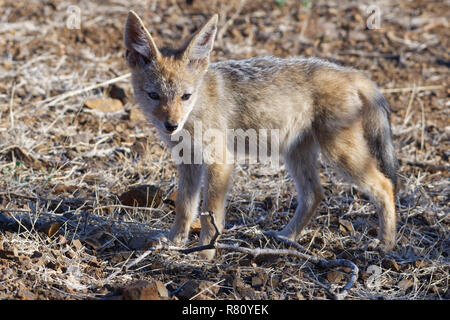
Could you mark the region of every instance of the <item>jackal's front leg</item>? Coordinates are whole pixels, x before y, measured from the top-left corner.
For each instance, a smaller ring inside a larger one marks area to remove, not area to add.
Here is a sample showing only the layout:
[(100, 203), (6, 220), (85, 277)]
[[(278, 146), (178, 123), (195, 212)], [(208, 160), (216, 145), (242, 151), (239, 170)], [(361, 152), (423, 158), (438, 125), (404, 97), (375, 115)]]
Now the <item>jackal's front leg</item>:
[(202, 166), (193, 164), (181, 164), (178, 168), (178, 172), (179, 176), (178, 181), (178, 192), (176, 202), (176, 216), (174, 224), (171, 229), (169, 235), (169, 240), (181, 245), (187, 238), (190, 226), (197, 213), (202, 179)]
[[(225, 220), (225, 216), (224, 212), (226, 195), (228, 190), (229, 180), (233, 166), (228, 164), (213, 164), (205, 166), (205, 172), (204, 201), (202, 211), (204, 212), (209, 211), (213, 213), (219, 232), (223, 230)], [(216, 231), (211, 221), (209, 216), (200, 216), (201, 222), (200, 245), (204, 245), (209, 244)], [(214, 257), (215, 250), (205, 250), (199, 254), (204, 258), (210, 260)]]

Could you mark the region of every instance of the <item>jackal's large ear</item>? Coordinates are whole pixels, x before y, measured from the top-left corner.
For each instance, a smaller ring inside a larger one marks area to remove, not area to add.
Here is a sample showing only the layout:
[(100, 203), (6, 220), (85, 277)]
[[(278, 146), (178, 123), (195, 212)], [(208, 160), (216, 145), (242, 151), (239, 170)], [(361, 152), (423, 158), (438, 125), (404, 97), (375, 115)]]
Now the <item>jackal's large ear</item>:
[(159, 58), (161, 55), (152, 37), (145, 27), (142, 21), (134, 11), (130, 11), (127, 18), (124, 31), (125, 56), (130, 66), (142, 65)]
[(190, 42), (188, 43), (184, 52), (184, 59), (189, 63), (191, 63), (207, 65), (209, 61), (209, 56), (214, 44), (214, 40), (217, 30), (218, 15), (214, 14), (208, 21), (192, 38)]

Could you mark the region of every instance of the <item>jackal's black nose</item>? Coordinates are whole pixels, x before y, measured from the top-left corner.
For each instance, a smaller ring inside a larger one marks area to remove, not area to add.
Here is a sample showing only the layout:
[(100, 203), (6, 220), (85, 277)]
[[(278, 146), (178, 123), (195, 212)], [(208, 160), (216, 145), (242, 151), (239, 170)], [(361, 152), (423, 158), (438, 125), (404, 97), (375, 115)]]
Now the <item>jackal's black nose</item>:
[(167, 131), (171, 132), (175, 131), (178, 127), (178, 124), (174, 122), (165, 121), (164, 124), (165, 127)]

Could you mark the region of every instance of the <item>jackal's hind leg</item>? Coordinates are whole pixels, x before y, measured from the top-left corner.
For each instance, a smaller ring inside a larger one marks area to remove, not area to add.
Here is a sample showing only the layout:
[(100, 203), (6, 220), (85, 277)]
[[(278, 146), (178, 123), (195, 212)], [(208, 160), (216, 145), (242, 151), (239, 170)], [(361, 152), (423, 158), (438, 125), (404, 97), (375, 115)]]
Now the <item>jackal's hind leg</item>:
[(322, 150), (328, 159), (347, 177), (371, 197), (377, 208), (377, 212), (379, 220), (379, 227), (378, 238), (380, 241), (379, 249), (383, 251), (389, 251), (394, 247), (396, 231), (396, 218), (393, 183), (377, 168), (377, 161), (370, 152), (366, 141), (364, 137), (361, 122), (357, 122), (348, 128), (343, 128), (339, 132), (320, 139)]

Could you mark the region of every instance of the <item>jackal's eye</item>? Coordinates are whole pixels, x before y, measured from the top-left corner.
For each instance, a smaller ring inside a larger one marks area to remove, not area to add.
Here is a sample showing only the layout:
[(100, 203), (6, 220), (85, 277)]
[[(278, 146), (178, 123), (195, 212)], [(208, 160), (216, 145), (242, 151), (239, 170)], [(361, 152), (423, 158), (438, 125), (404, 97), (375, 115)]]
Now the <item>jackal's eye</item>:
[(148, 92), (148, 96), (153, 100), (159, 100), (160, 98), (158, 94), (159, 93), (153, 92)]
[(191, 94), (186, 93), (182, 95), (181, 98), (181, 99), (185, 101), (189, 99), (191, 96)]

